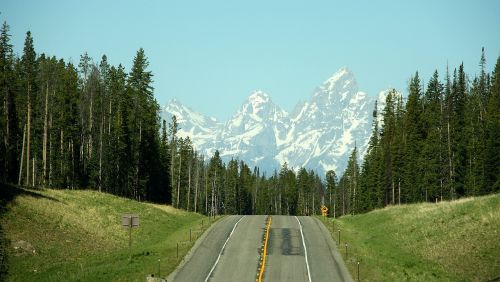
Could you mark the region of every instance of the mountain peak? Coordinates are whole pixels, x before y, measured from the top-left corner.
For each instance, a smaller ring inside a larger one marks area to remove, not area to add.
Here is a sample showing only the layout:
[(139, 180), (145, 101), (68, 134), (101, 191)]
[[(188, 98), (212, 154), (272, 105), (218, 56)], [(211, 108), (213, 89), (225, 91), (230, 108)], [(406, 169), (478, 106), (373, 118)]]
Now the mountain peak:
[(323, 85), (330, 89), (331, 88), (339, 82), (343, 81), (350, 82), (348, 81), (353, 81), (354, 83), (354, 76), (352, 72), (346, 67), (344, 67), (340, 69), (324, 82)]
[(175, 98), (171, 98), (167, 103), (167, 107), (170, 106), (182, 106), (182, 104), (178, 99), (174, 97)]
[(357, 93), (358, 89), (355, 78), (352, 72), (346, 67), (340, 69), (330, 77), (317, 89), (313, 95), (313, 99), (317, 102), (321, 104), (327, 104), (336, 103), (336, 101), (349, 101), (351, 97)]
[(255, 90), (248, 98), (248, 103), (251, 107), (249, 109), (251, 113), (256, 114), (257, 114), (269, 106), (266, 105), (270, 104), (271, 100), (269, 95), (263, 91), (261, 90)]
[(308, 100), (298, 104), (292, 116), (273, 102), (272, 97), (260, 89), (249, 93), (241, 106), (231, 119), (222, 124), (184, 107), (175, 106), (181, 103), (174, 99), (170, 100), (171, 106), (164, 111), (178, 116), (180, 137), (191, 136), (198, 150), (209, 157), (218, 148), (224, 161), (236, 158), (243, 160), (251, 167), (258, 166), (263, 172), (270, 173), (285, 162), (294, 167), (303, 167), (314, 170), (321, 174), (332, 169), (339, 174), (345, 169), (350, 154), (356, 143), (361, 153), (365, 150), (371, 130), (371, 99), (364, 92), (358, 91), (354, 76), (349, 68), (341, 68), (319, 86)]
[(248, 99), (251, 102), (261, 102), (265, 103), (269, 101), (270, 99), (269, 95), (263, 91), (261, 90), (257, 90), (253, 92), (252, 93)]

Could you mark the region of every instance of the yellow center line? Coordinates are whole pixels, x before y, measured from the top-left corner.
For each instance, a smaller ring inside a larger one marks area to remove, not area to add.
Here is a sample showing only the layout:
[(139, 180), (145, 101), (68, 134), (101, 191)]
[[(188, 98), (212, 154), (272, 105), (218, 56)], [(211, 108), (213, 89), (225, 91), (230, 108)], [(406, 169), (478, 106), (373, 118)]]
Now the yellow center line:
[(270, 217), (267, 225), (265, 238), (264, 243), (263, 258), (262, 262), (262, 266), (259, 273), (258, 282), (262, 282), (262, 279), (265, 268), (266, 261), (267, 249), (269, 234), (272, 218)]

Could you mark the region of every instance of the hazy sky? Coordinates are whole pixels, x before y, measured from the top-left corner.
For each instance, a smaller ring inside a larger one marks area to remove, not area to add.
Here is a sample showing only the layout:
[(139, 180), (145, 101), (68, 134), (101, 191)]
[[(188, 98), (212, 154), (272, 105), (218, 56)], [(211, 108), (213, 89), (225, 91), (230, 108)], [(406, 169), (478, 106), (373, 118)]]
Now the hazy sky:
[(467, 72), (473, 74), (478, 73), (478, 63), (482, 45), (486, 50), (488, 71), (492, 69), (500, 52), (500, 1), (332, 1), (269, 1), (200, 1), (162, 1), (46, 0), (42, 1), (0, 0), (0, 21), (6, 20), (11, 27), (12, 40), (16, 53), (21, 54), (26, 30), (32, 30), (36, 52), (64, 58), (78, 64), (80, 55), (86, 51), (98, 62), (104, 53), (113, 65), (121, 63), (129, 70), (135, 53), (140, 47), (144, 48), (154, 75), (155, 94), (161, 106), (174, 97), (195, 110), (225, 120), (232, 116), (253, 90), (261, 89), (269, 94), (276, 103), (290, 112), (298, 101), (308, 99), (314, 89), (340, 68), (345, 66), (351, 69), (356, 77), (360, 90), (374, 96), (381, 90), (391, 87), (406, 91), (407, 80), (417, 69), (426, 81), (436, 68), (442, 73), (448, 64), (453, 68), (463, 61)]

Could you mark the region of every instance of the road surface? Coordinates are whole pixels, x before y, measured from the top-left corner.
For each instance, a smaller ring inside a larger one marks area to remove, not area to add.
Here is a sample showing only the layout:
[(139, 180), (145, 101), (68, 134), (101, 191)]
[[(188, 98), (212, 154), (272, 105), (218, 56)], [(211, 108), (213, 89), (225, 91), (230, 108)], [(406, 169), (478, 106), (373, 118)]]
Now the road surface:
[[(259, 262), (266, 221), (266, 216), (246, 216), (234, 215), (223, 218), (215, 224), (198, 240), (193, 248), (176, 270), (168, 277), (167, 281), (256, 281)], [(280, 216), (272, 216), (272, 222), (268, 242), (267, 258), (263, 281), (353, 281), (337, 251), (335, 243), (324, 226), (318, 219), (310, 217)]]

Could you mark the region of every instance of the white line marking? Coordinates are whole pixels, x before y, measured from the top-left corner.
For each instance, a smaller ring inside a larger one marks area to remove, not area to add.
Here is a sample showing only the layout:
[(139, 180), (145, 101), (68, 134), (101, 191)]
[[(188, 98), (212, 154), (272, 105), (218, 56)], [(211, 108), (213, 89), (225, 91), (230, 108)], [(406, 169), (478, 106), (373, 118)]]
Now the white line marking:
[(296, 219), (299, 224), (300, 228), (300, 231), (302, 239), (303, 246), (305, 253), (305, 259), (307, 270), (308, 278), (309, 282), (311, 282), (310, 270), (308, 260), (307, 251), (304, 238), (302, 225), (296, 215), (295, 217)]
[(245, 216), (242, 216), (235, 224), (233, 228), (225, 242), (221, 249), (217, 258), (214, 264), (206, 278), (205, 281), (206, 282), (208, 281), (215, 268), (219, 261), (223, 251), (224, 251), (225, 247), (233, 233), (235, 229), (238, 224)]

